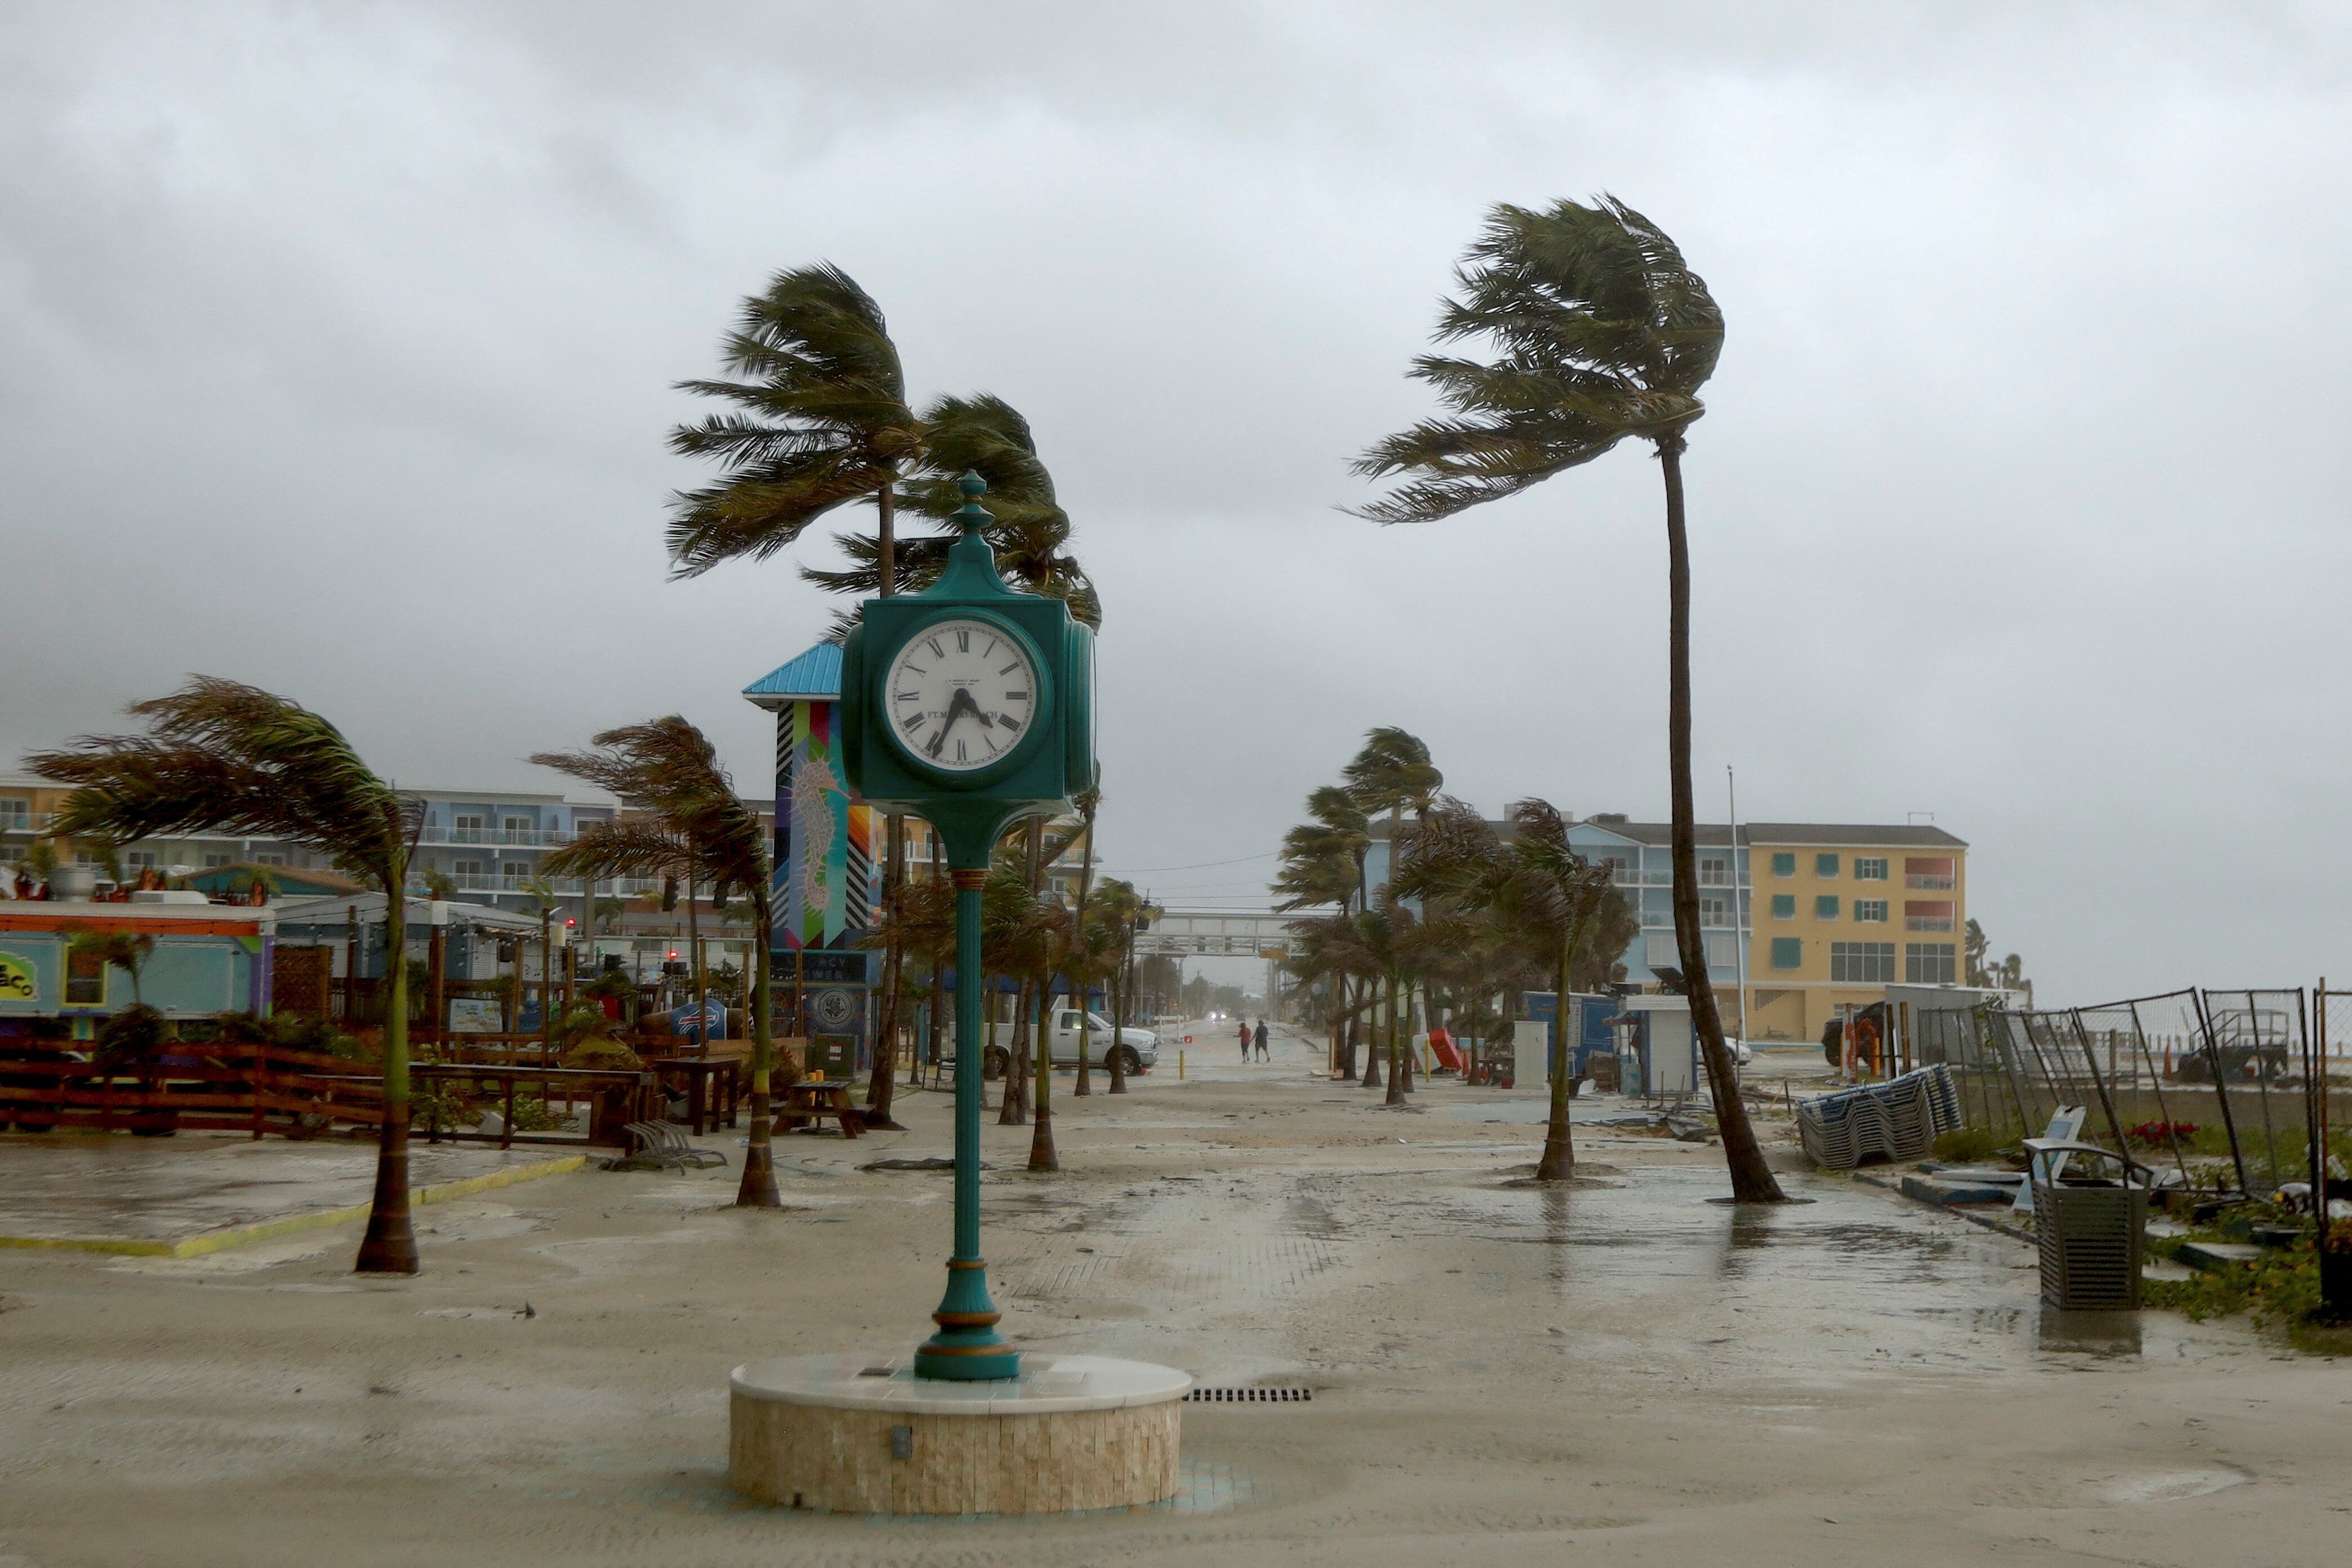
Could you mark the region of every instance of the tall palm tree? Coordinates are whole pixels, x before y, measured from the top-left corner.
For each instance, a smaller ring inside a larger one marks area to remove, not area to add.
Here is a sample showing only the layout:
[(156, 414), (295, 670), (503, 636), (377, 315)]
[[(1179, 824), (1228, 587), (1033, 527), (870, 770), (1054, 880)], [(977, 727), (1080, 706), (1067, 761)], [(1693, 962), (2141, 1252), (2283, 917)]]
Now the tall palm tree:
[[(874, 533), (844, 540), (853, 563), (847, 574), (807, 573), (833, 591), (886, 597), (935, 577), (953, 529), (903, 560), (895, 525), (902, 482), (913, 488), (908, 501), (924, 515), (941, 520), (961, 503), (945, 496), (967, 467), (991, 480), (1000, 532), (1043, 531), (1047, 542), (1012, 550), (1013, 538), (992, 539), (1007, 557), (1009, 575), (1040, 574), (1032, 590), (1067, 597), (1084, 619), (1094, 597), (1081, 573), (1049, 564), (1055, 552), (1049, 515), (1060, 516), (1022, 416), (994, 397), (941, 398), (919, 416), (908, 402), (899, 357), (878, 304), (839, 267), (821, 263), (779, 271), (763, 292), (746, 299), (720, 349), (725, 378), (681, 382), (678, 388), (734, 405), (734, 409), (673, 430), (672, 449), (721, 464), (717, 483), (677, 496), (667, 537), (676, 575), (693, 575), (736, 558), (765, 559), (796, 543), (816, 519), (845, 504), (871, 500), (877, 511)], [(877, 1048), (866, 1115), (870, 1125), (890, 1128), (902, 951), (886, 947)], [(884, 904), (906, 883), (902, 815), (885, 816)], [(856, 618), (846, 614), (832, 631), (837, 638)]]
[[(1364, 861), (1370, 846), (1369, 819), (1350, 792), (1339, 785), (1327, 785), (1311, 792), (1307, 801), (1309, 820), (1288, 830), (1283, 841), (1280, 865), (1271, 889), (1277, 910), (1286, 912), (1331, 905), (1337, 917), (1345, 917), (1352, 901), (1365, 892)], [(1316, 976), (1327, 979), (1332, 987), (1330, 1068), (1354, 1076), (1353, 1018), (1349, 1010), (1347, 968), (1336, 963), (1316, 966)], [(1314, 922), (1296, 922), (1290, 930), (1304, 934)]]
[[(1391, 875), (1393, 879), (1400, 867), (1403, 850), (1402, 818), (1406, 809), (1423, 816), (1444, 785), (1443, 774), (1433, 764), (1427, 744), (1400, 728), (1385, 725), (1368, 731), (1363, 747), (1342, 771), (1343, 783), (1369, 816), (1390, 815)], [(1404, 1058), (1407, 1077), (1402, 1091), (1411, 1092), (1411, 1057)], [(1369, 910), (1372, 901), (1368, 894), (1364, 903)], [(1396, 1020), (1390, 1019), (1391, 1033)]]
[(313, 848), (380, 888), (384, 896), (388, 957), (383, 1053), (384, 1112), (370, 1215), (354, 1268), (362, 1272), (415, 1273), (419, 1264), (410, 1216), (407, 1139), (409, 1121), (404, 887), (422, 816), (418, 803), (376, 776), (331, 722), (289, 700), (247, 685), (200, 675), (172, 695), (132, 704), (127, 711), (149, 722), (146, 734), (83, 737), (67, 750), (32, 754), (24, 764), (34, 773), (73, 786), (50, 824), (57, 833), (100, 835), (125, 842), (147, 835), (209, 833), (283, 839)]
[(739, 889), (751, 904), (754, 933), (751, 984), (752, 1084), (750, 1135), (737, 1204), (741, 1206), (780, 1207), (773, 1170), (772, 1105), (774, 1067), (770, 971), (773, 926), (767, 836), (756, 814), (743, 803), (706, 735), (681, 716), (672, 715), (595, 734), (591, 751), (535, 754), (530, 760), (611, 793), (646, 813), (648, 820), (619, 818), (583, 825), (572, 842), (547, 855), (541, 865), (552, 874), (590, 880), (626, 877), (685, 877), (711, 883), (718, 903)]
[(1724, 323), (1717, 302), (1670, 237), (1646, 216), (1603, 195), (1590, 206), (1564, 199), (1541, 211), (1498, 205), (1456, 276), (1459, 295), (1443, 307), (1436, 336), (1441, 344), (1482, 339), (1494, 344), (1494, 360), (1421, 355), (1412, 374), (1432, 384), (1452, 412), (1376, 443), (1354, 467), (1367, 476), (1407, 475), (1405, 483), (1360, 513), (1382, 524), (1436, 521), (1516, 493), (1601, 456), (1627, 437), (1650, 441), (1660, 462), (1665, 492), (1670, 601), (1669, 756), (1672, 813), (1673, 906), (1679, 950), (1737, 1202), (1783, 1200), (1739, 1097), (1708, 973), (1699, 918), (1691, 764), (1690, 575), (1681, 466), (1689, 427), (1706, 410), (1698, 394), (1720, 356)]
[[(1135, 949), (1139, 934), (1163, 911), (1125, 879), (1106, 878), (1088, 900), (1088, 917), (1100, 935), (1090, 940), (1104, 947), (1111, 992), (1111, 1020), (1115, 1030), (1124, 1026), (1135, 1003)], [(1126, 1094), (1125, 1049), (1116, 1047), (1108, 1053), (1110, 1094)]]
[(1550, 1072), (1550, 1106), (1545, 1149), (1535, 1173), (1538, 1180), (1566, 1180), (1574, 1173), (1570, 1105), (1572, 1079), (1568, 1003), (1593, 936), (1613, 900), (1625, 919), (1607, 863), (1588, 863), (1569, 845), (1567, 818), (1547, 802), (1532, 798), (1513, 806), (1514, 834), (1507, 844), (1478, 813), (1457, 801), (1443, 802), (1416, 830), (1414, 851), (1395, 885), (1407, 896), (1440, 898), (1452, 906), (1489, 915), (1531, 950), (1549, 957), (1556, 994), (1559, 1069)]

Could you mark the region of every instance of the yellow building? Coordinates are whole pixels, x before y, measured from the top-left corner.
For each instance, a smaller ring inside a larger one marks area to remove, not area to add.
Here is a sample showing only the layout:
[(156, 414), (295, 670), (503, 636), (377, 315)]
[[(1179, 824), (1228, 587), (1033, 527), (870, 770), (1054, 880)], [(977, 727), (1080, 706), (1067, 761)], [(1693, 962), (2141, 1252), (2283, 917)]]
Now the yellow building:
[(1749, 875), (1748, 963), (1742, 1010), (1751, 1039), (1816, 1040), (1843, 1005), (1882, 1001), (1887, 984), (1958, 984), (1965, 981), (1966, 842), (1935, 826), (1808, 825), (1743, 823), (1739, 839)]

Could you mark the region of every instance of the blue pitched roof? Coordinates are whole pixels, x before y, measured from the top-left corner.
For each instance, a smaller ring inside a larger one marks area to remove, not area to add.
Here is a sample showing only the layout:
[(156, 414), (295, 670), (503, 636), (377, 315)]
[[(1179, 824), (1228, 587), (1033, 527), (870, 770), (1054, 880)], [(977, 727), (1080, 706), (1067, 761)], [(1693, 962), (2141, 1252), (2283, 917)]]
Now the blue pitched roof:
[(803, 700), (837, 700), (841, 692), (842, 647), (832, 642), (820, 642), (744, 689), (742, 694), (756, 705), (773, 710), (786, 701)]

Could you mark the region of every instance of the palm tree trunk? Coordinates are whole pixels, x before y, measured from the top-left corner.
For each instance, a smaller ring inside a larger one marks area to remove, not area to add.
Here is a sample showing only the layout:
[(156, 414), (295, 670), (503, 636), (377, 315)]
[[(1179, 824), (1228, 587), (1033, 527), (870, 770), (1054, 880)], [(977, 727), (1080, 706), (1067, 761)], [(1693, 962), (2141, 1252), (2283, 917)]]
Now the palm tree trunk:
[(1368, 978), (1358, 1005), (1360, 1016), (1351, 1016), (1349, 1023), (1351, 1048), (1360, 1037), (1364, 1064), (1359, 1085), (1364, 1088), (1382, 1087), (1380, 1037), (1377, 1031), (1378, 1015), (1378, 981)]
[(1388, 1084), (1383, 1104), (1399, 1106), (1404, 1103), (1405, 1083), (1404, 1069), (1400, 1060), (1399, 1003), (1400, 980), (1392, 974), (1386, 978), (1386, 1045), (1388, 1073)]
[(387, 1001), (383, 1044), (383, 1108), (375, 1182), (367, 1225), (355, 1264), (355, 1272), (415, 1274), (420, 1267), (410, 1212), (408, 1144), (410, 1098), (405, 972), (404, 866), (395, 866), (386, 877)]
[(1678, 431), (1657, 442), (1665, 489), (1670, 554), (1670, 729), (1672, 908), (1694, 1024), (1706, 1071), (1736, 1203), (1786, 1201), (1767, 1163), (1738, 1089), (1709, 975), (1698, 910), (1694, 790), (1691, 763), (1692, 700), (1690, 676), (1690, 574), (1680, 460), (1685, 443)]
[(1035, 1033), (1035, 1084), (1033, 1142), (1027, 1168), (1033, 1173), (1059, 1171), (1053, 1134), (1050, 1095), (1052, 1032), (1048, 1025), (1051, 1010), (1051, 978), (1049, 974), (1039, 977)]
[[(868, 1127), (902, 1130), (890, 1114), (895, 1090), (895, 1061), (900, 1011), (900, 991), (905, 943), (893, 919), (884, 954), (882, 992), (877, 1011), (876, 1058), (869, 1079), (866, 1122)], [(895, 468), (891, 468), (877, 492), (878, 597), (895, 595)], [(890, 813), (885, 818), (886, 845), (883, 895), (885, 909), (894, 914), (905, 877), (903, 814)]]
[(1414, 1093), (1416, 1060), (1412, 1043), (1414, 987), (1408, 982), (1401, 982), (1402, 1002), (1400, 1074), (1403, 1094)]
[(771, 981), (772, 910), (764, 892), (753, 897), (755, 948), (752, 963), (753, 991), (751, 1000), (752, 1051), (751, 1065), (751, 1124), (736, 1206), (781, 1207), (772, 1159), (772, 1091), (775, 1060), (772, 1030)]
[[(689, 931), (689, 950), (696, 1002), (695, 1025), (698, 1041), (703, 1055), (709, 1055), (709, 1036), (707, 1016), (708, 1000), (704, 954), (698, 938), (698, 913), (696, 899), (695, 879), (690, 875), (688, 881), (687, 900)], [(542, 998), (542, 1012), (546, 1005)]]
[[(1119, 996), (1117, 1005), (1124, 1009), (1132, 1009), (1137, 981), (1133, 966), (1133, 926), (1131, 921), (1123, 933), (1118, 972)], [(1115, 1045), (1108, 1057), (1110, 1084), (1108, 1092), (1117, 1095), (1128, 1093), (1121, 1051)], [(1123, 1026), (1123, 1021), (1118, 1013), (1114, 1012), (1114, 1029)]]
[(1554, 1031), (1560, 1060), (1559, 1070), (1549, 1072), (1549, 1104), (1545, 1145), (1534, 1175), (1537, 1181), (1564, 1181), (1573, 1176), (1574, 1158), (1570, 1123), (1571, 1055), (1567, 1034), (1568, 1005), (1576, 936), (1562, 943), (1558, 962)]
[(1000, 1125), (1023, 1125), (1028, 1123), (1028, 1099), (1026, 1082), (1028, 1069), (1030, 984), (1024, 980), (1017, 983), (1015, 1015), (1001, 1098)]

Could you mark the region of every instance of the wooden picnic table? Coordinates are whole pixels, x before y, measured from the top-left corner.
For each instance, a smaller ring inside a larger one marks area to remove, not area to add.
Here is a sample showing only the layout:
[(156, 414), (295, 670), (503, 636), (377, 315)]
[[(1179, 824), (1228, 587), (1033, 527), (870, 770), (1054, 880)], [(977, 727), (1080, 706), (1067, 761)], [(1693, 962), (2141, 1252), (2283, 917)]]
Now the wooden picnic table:
[(719, 1126), (723, 1106), (724, 1125), (731, 1130), (736, 1125), (742, 1079), (740, 1058), (723, 1056), (678, 1056), (647, 1058), (647, 1066), (660, 1074), (682, 1076), (687, 1081), (689, 1123), (695, 1136), (705, 1132), (705, 1121)]
[(832, 1117), (838, 1122), (843, 1138), (855, 1139), (864, 1131), (863, 1112), (850, 1102), (852, 1085), (846, 1081), (801, 1079), (786, 1088), (778, 1120), (786, 1130), (819, 1130), (824, 1118)]

